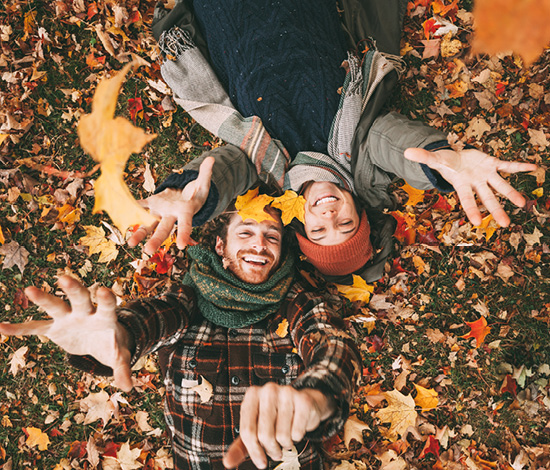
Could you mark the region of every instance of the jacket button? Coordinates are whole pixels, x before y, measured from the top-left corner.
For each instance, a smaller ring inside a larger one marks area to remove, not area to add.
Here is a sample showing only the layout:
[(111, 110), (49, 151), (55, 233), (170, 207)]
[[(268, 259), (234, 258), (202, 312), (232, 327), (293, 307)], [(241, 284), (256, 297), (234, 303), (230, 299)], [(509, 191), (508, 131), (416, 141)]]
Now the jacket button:
[(194, 368), (197, 366), (197, 362), (196, 359), (191, 359), (189, 362), (189, 366), (190, 368)]
[(287, 374), (288, 373), (290, 369), (288, 365), (286, 364), (281, 367), (281, 370), (283, 374)]
[(236, 330), (232, 329), (230, 329), (229, 332), (229, 336), (233, 338), (235, 338), (238, 334)]
[(240, 383), (240, 380), (238, 376), (232, 376), (231, 379), (231, 384), (236, 386), (237, 385)]

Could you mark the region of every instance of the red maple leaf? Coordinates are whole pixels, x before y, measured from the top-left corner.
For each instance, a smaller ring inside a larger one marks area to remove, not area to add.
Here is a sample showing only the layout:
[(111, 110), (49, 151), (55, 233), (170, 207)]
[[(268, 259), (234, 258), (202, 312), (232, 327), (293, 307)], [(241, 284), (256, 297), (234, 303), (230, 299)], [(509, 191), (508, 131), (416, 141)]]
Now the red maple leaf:
[(141, 116), (143, 116), (143, 104), (141, 98), (137, 97), (138, 98), (132, 98), (128, 99), (128, 109), (132, 120), (135, 124), (137, 115), (141, 112)]
[(461, 336), (465, 339), (472, 338), (476, 338), (476, 348), (480, 347), (483, 343), (486, 336), (490, 333), (491, 329), (487, 324), (486, 318), (482, 317), (474, 322), (464, 322), (469, 326), (471, 330), (468, 334)]
[(390, 213), (397, 221), (397, 227), (394, 233), (394, 237), (398, 240), (406, 245), (412, 245), (415, 241), (416, 235), (416, 231), (414, 227), (415, 223), (414, 216), (410, 216), (409, 214), (404, 214), (399, 211), (394, 211)]
[(168, 253), (166, 247), (162, 247), (150, 258), (149, 262), (156, 263), (155, 271), (160, 274), (166, 274), (171, 268), (175, 261), (174, 257)]
[(438, 198), (436, 202), (432, 205), (432, 209), (437, 210), (444, 212), (449, 212), (452, 210), (452, 206), (448, 203), (447, 199), (445, 198), (440, 194), (438, 194)]
[(440, 452), (440, 447), (439, 442), (434, 436), (430, 435), (429, 435), (425, 445), (419, 457), (421, 459), (426, 457), (426, 454), (430, 453), (434, 456), (439, 458)]
[(517, 395), (517, 386), (516, 379), (512, 378), (510, 374), (507, 374), (500, 389), (500, 392), (503, 393), (508, 392), (514, 397), (518, 396)]

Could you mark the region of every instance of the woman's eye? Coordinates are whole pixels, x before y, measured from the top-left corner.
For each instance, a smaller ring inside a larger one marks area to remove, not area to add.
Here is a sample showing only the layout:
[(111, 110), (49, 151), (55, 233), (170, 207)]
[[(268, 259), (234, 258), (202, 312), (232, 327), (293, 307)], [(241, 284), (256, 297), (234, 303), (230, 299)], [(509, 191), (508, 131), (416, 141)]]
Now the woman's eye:
[(312, 229), (311, 232), (312, 233), (319, 233), (323, 231), (325, 229), (321, 228), (314, 228), (316, 229)]
[(350, 220), (343, 222), (339, 225), (343, 226), (347, 226), (351, 224), (353, 222)]

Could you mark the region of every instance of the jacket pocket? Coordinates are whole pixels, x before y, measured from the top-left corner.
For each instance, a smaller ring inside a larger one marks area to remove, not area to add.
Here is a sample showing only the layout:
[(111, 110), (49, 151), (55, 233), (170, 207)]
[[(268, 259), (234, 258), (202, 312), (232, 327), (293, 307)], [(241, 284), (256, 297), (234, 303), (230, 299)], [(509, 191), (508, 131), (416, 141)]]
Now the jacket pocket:
[(291, 353), (255, 353), (253, 357), (254, 369), (253, 377), (254, 385), (263, 385), (269, 382), (275, 382), (281, 385), (289, 385), (296, 379), (303, 369), (303, 364), (301, 359), (297, 354)]
[(204, 419), (210, 416), (216, 400), (216, 386), (225, 362), (221, 349), (204, 347), (206, 348), (187, 347), (182, 353), (180, 367), (175, 367), (173, 373), (173, 382), (174, 400), (181, 405), (184, 414)]

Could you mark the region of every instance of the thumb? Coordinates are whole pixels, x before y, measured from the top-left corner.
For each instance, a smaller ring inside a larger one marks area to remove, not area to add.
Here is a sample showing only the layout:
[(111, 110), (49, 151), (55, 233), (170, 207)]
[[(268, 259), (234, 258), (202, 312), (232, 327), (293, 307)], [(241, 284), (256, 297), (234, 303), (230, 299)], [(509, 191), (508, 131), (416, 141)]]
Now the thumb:
[(133, 388), (133, 384), (131, 375), (130, 362), (130, 355), (129, 351), (119, 349), (117, 344), (115, 348), (116, 360), (113, 366), (113, 374), (114, 382), (115, 386), (121, 389), (126, 392), (130, 392)]
[(232, 469), (236, 467), (242, 463), (248, 456), (248, 452), (241, 438), (237, 436), (237, 439), (233, 442), (225, 453), (223, 459), (223, 465), (228, 469)]
[(407, 148), (404, 153), (405, 158), (411, 161), (427, 164), (427, 165), (434, 164), (437, 160), (435, 155), (431, 152), (425, 149), (421, 148)]

